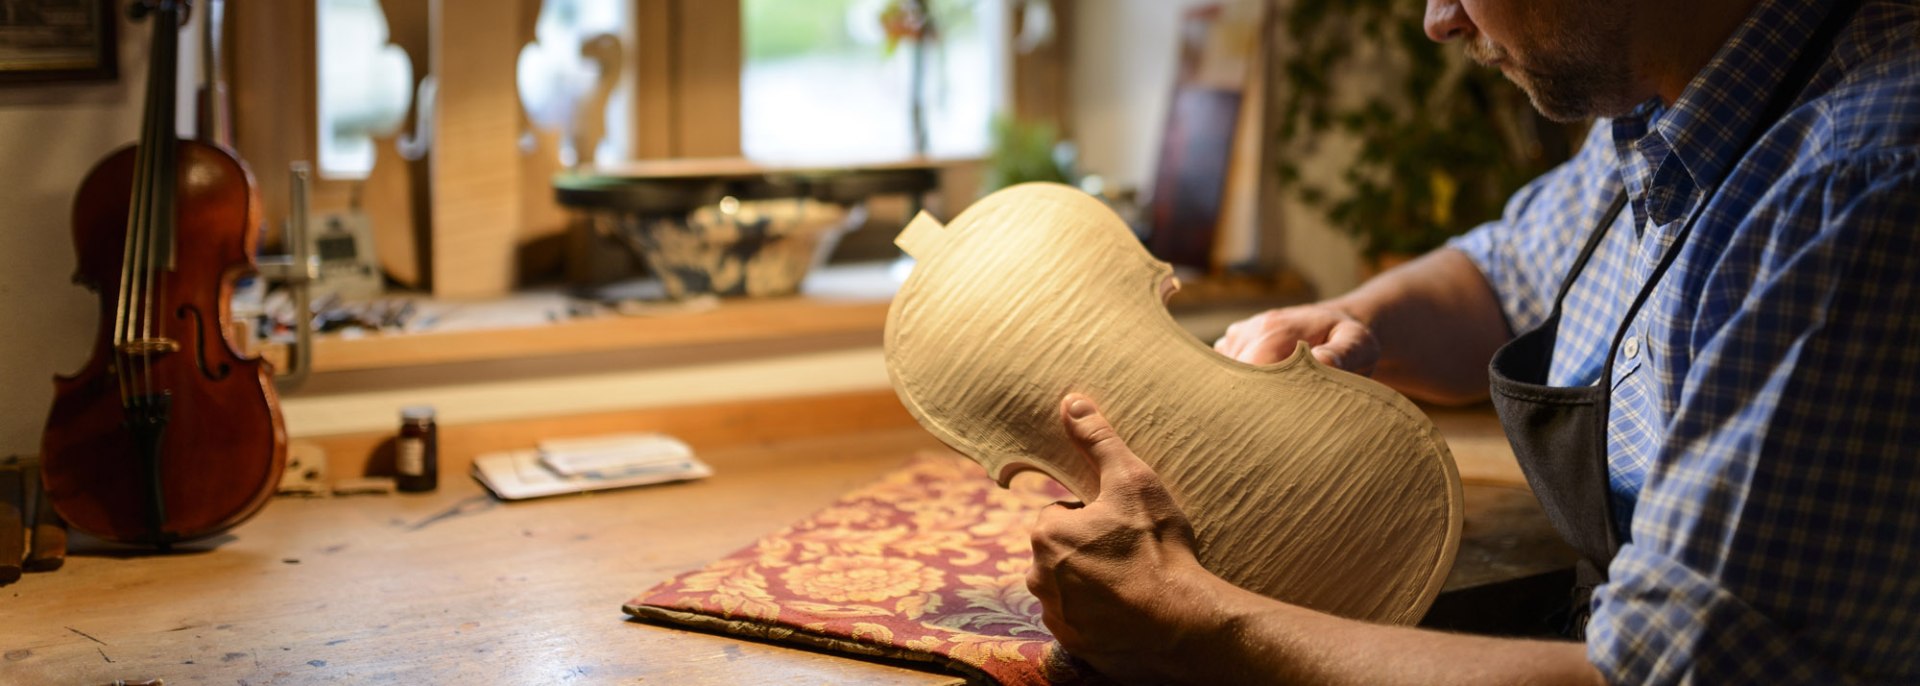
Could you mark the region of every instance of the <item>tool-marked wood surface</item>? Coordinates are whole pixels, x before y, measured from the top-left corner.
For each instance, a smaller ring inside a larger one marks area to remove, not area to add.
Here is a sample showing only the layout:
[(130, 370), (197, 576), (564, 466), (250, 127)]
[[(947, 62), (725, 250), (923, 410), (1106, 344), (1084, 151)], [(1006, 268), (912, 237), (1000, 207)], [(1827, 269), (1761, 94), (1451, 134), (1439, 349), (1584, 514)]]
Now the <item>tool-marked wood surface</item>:
[(1195, 526), (1199, 559), (1208, 569), (1242, 587), (1336, 615), (1404, 624), (1417, 622), (1439, 591), (1454, 561), (1462, 523), (1461, 484), (1451, 456), (1438, 431), (1411, 402), (1374, 381), (1319, 365), (1303, 348), (1279, 364), (1256, 368), (1219, 355), (1181, 329), (1164, 309), (1162, 290), (1172, 271), (1145, 251), (1120, 219), (1094, 198), (1064, 186), (1026, 183), (985, 197), (944, 227), (922, 214), (895, 241), (918, 262), (891, 306), (886, 333), (887, 364), (896, 390), (909, 411), (937, 437), (986, 466), (1003, 484), (1017, 471), (1037, 468), (1086, 498), (1098, 492), (1097, 474), (1066, 438), (1058, 410), (1063, 395), (1076, 391), (1094, 398), (1121, 436), (1162, 477)]
[(905, 463), (914, 452), (940, 446), (917, 427), (711, 448), (694, 444), (717, 474), (699, 482), (498, 504), (462, 471), (443, 470), (436, 493), (277, 500), (251, 521), (216, 539), (179, 546), (176, 555), (158, 555), (78, 537), (65, 567), (0, 587), (0, 685), (99, 684), (160, 678), (169, 684), (618, 684), (622, 685), (859, 684), (958, 686), (962, 679), (915, 665), (898, 665), (629, 621), (620, 603), (658, 582), (706, 564), (808, 514)]
[[(110, 546), (78, 534), (64, 568), (26, 575), (0, 592), (0, 684), (95, 684), (163, 678), (169, 683), (338, 684), (959, 684), (960, 678), (792, 647), (627, 621), (619, 603), (667, 578), (708, 564), (865, 486), (938, 442), (910, 422), (888, 395), (877, 398), (854, 394), (614, 414), (441, 427), (442, 482), (433, 494), (278, 499), (251, 521), (216, 539), (188, 544), (172, 556)], [(1435, 412), (1465, 475), (1466, 517), (1458, 561), (1445, 590), (1477, 593), (1467, 607), (1498, 613), (1509, 603), (1480, 593), (1485, 587), (1570, 566), (1574, 553), (1560, 541), (1526, 488), (1490, 409)], [(494, 505), (465, 473), (475, 450), (531, 446), (536, 436), (586, 435), (636, 428), (663, 430), (687, 441), (717, 472), (707, 480), (674, 485)], [(348, 447), (322, 440), (331, 453)]]

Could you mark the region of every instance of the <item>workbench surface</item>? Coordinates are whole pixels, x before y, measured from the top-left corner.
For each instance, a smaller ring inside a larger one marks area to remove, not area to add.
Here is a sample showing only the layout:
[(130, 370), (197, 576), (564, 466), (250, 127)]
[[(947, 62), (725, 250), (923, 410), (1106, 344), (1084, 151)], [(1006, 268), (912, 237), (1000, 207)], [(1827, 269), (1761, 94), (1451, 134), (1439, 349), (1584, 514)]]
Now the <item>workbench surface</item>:
[[(462, 472), (446, 472), (434, 494), (280, 499), (231, 533), (166, 556), (126, 550), (79, 536), (63, 570), (28, 575), (0, 592), (0, 683), (99, 683), (164, 678), (168, 684), (367, 683), (822, 683), (951, 684), (959, 679), (912, 666), (882, 663), (641, 623), (620, 613), (621, 602), (678, 573), (702, 566), (806, 515), (901, 464), (917, 451), (944, 449), (918, 428), (899, 428), (736, 447), (702, 454), (717, 474), (701, 482), (514, 503), (497, 502)], [(1488, 419), (1470, 414), (1435, 416), (1455, 447), (1468, 486), (1466, 539), (1449, 589), (1530, 575), (1568, 562), (1528, 495), (1515, 504), (1511, 455), (1487, 442)]]
[(88, 684), (161, 677), (169, 684), (300, 683), (534, 684), (555, 683), (822, 683), (945, 684), (959, 681), (951, 676), (629, 621), (620, 604), (662, 580), (732, 552), (939, 444), (917, 428), (729, 450), (703, 455), (717, 474), (701, 482), (511, 503), (497, 502), (464, 473), (443, 474), (439, 491), (430, 494), (274, 500), (260, 515), (225, 536), (170, 555), (132, 553), (79, 539), (62, 570), (25, 576), (0, 592), (0, 684)]

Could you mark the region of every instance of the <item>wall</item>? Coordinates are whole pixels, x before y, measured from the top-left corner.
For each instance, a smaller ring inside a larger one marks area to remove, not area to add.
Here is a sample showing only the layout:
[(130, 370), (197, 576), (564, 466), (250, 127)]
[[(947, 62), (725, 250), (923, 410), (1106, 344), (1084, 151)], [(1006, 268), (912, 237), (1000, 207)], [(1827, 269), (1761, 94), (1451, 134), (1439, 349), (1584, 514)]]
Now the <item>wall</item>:
[(75, 372), (85, 363), (95, 324), (96, 298), (71, 281), (75, 267), (69, 216), (75, 190), (90, 168), (110, 151), (134, 141), (139, 130), (148, 40), (147, 26), (122, 23), (120, 30), (121, 77), (115, 83), (98, 85), (29, 85), (0, 88), (0, 166), (6, 178), (0, 189), (0, 281), (0, 319), (8, 328), (0, 343), (0, 455), (37, 453), (40, 432), (51, 400), (53, 374)]
[[(1073, 130), (1080, 149), (1083, 171), (1104, 175), (1110, 187), (1150, 189), (1173, 83), (1179, 17), (1186, 8), (1223, 0), (1102, 0), (1077, 4), (1072, 51)], [(1279, 204), (1280, 218), (1270, 221), (1265, 231), (1282, 234), (1280, 249), (1262, 252), (1279, 255), (1325, 296), (1347, 291), (1358, 283), (1359, 257), (1355, 244), (1289, 202)], [(1269, 183), (1266, 193), (1276, 193)]]
[(1174, 77), (1179, 19), (1186, 8), (1218, 0), (1101, 0), (1076, 4), (1072, 57), (1072, 125), (1084, 170), (1104, 175), (1109, 185), (1147, 189), (1151, 184)]

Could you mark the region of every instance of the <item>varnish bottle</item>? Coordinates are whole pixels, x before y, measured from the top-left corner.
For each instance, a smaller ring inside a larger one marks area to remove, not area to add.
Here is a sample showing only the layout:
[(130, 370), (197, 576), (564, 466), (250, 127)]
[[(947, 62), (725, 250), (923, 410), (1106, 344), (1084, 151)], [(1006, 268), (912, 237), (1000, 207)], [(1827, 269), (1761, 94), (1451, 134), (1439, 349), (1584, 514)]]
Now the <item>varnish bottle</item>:
[(437, 453), (437, 431), (433, 406), (407, 406), (401, 410), (402, 424), (396, 445), (396, 488), (403, 492), (427, 492), (437, 489), (438, 474)]

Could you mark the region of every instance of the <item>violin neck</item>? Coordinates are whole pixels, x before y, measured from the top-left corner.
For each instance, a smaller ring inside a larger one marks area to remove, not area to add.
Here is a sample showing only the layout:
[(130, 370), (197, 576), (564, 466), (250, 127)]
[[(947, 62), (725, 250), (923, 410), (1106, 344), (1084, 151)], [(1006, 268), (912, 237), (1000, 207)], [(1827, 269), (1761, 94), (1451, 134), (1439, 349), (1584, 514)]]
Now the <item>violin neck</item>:
[[(155, 322), (156, 301), (163, 297), (157, 288), (156, 273), (174, 269), (177, 164), (178, 144), (176, 133), (176, 76), (180, 21), (184, 7), (183, 0), (142, 0), (129, 7), (135, 19), (145, 17), (154, 24), (142, 132), (138, 142), (121, 271), (121, 283), (116, 308), (115, 343), (117, 348), (147, 344)], [(123, 397), (131, 394), (123, 388)]]

